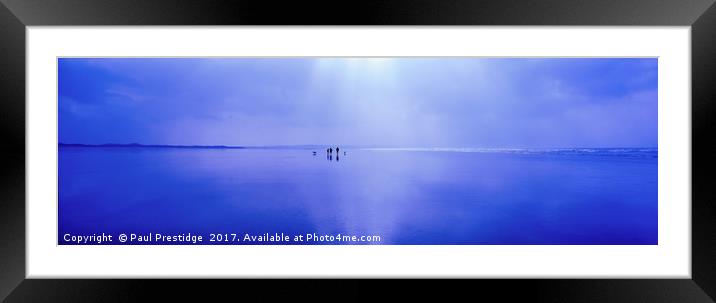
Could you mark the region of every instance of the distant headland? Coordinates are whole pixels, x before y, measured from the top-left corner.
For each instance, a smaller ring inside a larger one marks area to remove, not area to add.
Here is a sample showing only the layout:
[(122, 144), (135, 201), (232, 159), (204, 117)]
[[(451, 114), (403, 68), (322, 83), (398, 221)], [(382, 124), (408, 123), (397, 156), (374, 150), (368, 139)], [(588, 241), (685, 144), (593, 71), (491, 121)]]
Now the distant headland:
[(242, 146), (211, 145), (170, 145), (148, 144), (131, 143), (127, 144), (105, 143), (107, 144), (86, 144), (64, 143), (59, 142), (59, 147), (100, 147), (105, 148), (109, 147), (126, 148), (135, 148), (139, 147), (148, 148), (194, 148), (217, 149), (242, 149), (247, 148)]

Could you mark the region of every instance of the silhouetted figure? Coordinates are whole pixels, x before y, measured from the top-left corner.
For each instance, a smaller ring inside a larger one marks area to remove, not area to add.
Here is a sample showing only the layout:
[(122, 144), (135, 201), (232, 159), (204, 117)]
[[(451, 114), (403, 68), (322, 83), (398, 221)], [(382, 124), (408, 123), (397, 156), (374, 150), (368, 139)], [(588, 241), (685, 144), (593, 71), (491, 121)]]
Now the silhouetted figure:
[(346, 152), (344, 150), (344, 155), (346, 155)]
[(339, 151), (339, 149), (337, 146), (336, 148), (336, 152), (338, 155)]
[(336, 158), (337, 163), (339, 161), (339, 157), (337, 153)]

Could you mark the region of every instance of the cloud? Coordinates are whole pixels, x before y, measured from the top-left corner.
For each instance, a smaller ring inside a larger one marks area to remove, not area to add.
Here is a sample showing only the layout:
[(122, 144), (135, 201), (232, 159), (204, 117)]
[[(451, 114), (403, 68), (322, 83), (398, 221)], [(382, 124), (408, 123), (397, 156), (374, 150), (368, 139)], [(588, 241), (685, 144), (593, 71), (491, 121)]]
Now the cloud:
[[(564, 147), (657, 146), (657, 59), (620, 58), (568, 58), (564, 59), (498, 58), (213, 58), (90, 59), (62, 58), (59, 65), (60, 123), (60, 140), (85, 143), (130, 142), (165, 144), (228, 144), (232, 145), (341, 144), (396, 146), (518, 147), (557, 146)], [(103, 132), (90, 130), (97, 127), (104, 128)]]

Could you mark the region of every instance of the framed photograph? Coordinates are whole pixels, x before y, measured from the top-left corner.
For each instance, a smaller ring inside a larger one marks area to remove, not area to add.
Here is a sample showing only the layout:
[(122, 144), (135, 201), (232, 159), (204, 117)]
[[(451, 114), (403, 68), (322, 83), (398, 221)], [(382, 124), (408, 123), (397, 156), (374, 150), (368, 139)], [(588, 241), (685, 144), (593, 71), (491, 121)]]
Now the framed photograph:
[(109, 1), (6, 1), (0, 9), (4, 143), (2, 297), (11, 302), (32, 301), (147, 300), (223, 298), (227, 291), (278, 295), (290, 300), (297, 294), (327, 288), (325, 295), (357, 299), (397, 287), (377, 284), (373, 279), (413, 279), (403, 291), (441, 286), (424, 278), (459, 279), (472, 291), (548, 301), (631, 302), (636, 298), (651, 302), (713, 302), (716, 280), (713, 191), (711, 135), (713, 131), (716, 13), (713, 1), (671, 2), (575, 3), (548, 1), (536, 4), (485, 2), (363, 3), (346, 12), (333, 4), (290, 4), (286, 6), (241, 2), (219, 5), (205, 2), (120, 4)]

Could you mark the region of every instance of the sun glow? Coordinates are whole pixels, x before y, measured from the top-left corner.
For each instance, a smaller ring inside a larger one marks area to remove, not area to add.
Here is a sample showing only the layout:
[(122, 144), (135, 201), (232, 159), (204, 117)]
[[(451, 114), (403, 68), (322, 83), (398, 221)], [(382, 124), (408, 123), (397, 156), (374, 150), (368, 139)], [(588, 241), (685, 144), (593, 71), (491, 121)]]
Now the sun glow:
[(315, 69), (317, 74), (319, 75), (328, 73), (335, 77), (342, 77), (353, 80), (363, 78), (371, 79), (375, 82), (385, 83), (384, 81), (395, 76), (395, 60), (391, 58), (378, 58), (368, 57), (366, 58), (322, 58), (317, 60)]
[(321, 105), (334, 109), (332, 118), (340, 119), (340, 125), (346, 125), (347, 131), (337, 130), (338, 134), (333, 135), (344, 138), (348, 141), (367, 139), (377, 132), (382, 134), (385, 139), (385, 143), (404, 136), (408, 125), (404, 123), (410, 107), (409, 93), (400, 84), (402, 76), (396, 59), (389, 58), (360, 57), (362, 58), (317, 58), (312, 75), (312, 87), (316, 90), (322, 90), (327, 99), (318, 101)]

